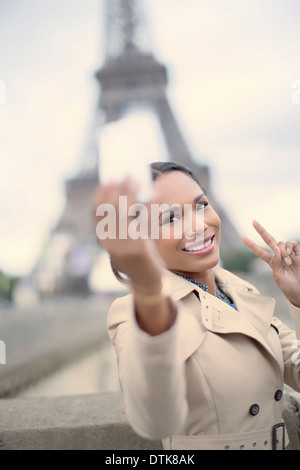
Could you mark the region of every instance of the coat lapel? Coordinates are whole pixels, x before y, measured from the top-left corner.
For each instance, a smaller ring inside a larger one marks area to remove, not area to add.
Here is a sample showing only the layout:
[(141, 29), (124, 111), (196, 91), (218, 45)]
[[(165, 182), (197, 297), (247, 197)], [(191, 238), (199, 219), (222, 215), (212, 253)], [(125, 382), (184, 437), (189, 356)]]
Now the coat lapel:
[[(214, 296), (205, 292), (200, 288), (183, 278), (173, 273), (168, 272), (172, 285), (172, 298), (176, 301), (181, 300), (193, 307), (194, 310), (200, 307), (196, 315), (201, 318), (201, 322), (205, 327), (205, 329), (213, 332), (222, 334), (237, 333), (243, 334), (252, 338), (260, 343), (277, 362), (277, 359), (267, 341), (267, 333), (273, 318), (275, 303), (273, 298), (260, 294), (255, 287), (251, 286), (248, 282), (243, 280), (229, 272), (218, 267), (214, 269), (216, 280), (222, 291), (232, 299), (237, 309), (237, 311), (221, 300)], [(198, 301), (195, 295), (189, 295), (194, 291), (198, 294)], [(199, 339), (199, 345), (203, 339)], [(201, 307), (199, 306), (199, 299), (201, 303)]]
[(238, 333), (246, 335), (257, 341), (276, 359), (267, 341), (267, 333), (270, 327), (275, 305), (275, 300), (266, 296), (247, 292), (240, 288), (228, 290), (228, 295), (230, 295), (236, 306), (237, 310), (235, 310), (227, 304), (220, 306), (221, 299), (212, 299), (213, 309), (213, 325), (211, 330), (217, 333), (227, 334), (230, 333)]
[(245, 324), (250, 323), (260, 335), (265, 336), (271, 324), (276, 303), (274, 298), (260, 294), (254, 286), (252, 286), (247, 282), (224, 270), (218, 269), (216, 272), (216, 279), (222, 291), (230, 297), (236, 306), (238, 314), (232, 315), (233, 324), (241, 319), (246, 321)]

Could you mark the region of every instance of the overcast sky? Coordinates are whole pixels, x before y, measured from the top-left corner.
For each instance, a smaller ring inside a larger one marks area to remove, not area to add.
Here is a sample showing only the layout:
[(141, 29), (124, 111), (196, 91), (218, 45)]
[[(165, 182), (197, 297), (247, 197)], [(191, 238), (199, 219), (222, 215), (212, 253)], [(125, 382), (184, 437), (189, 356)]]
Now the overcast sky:
[[(300, 79), (300, 35), (299, 31), (300, 1), (294, 0), (148, 0), (154, 54), (168, 67), (170, 80), (168, 94), (173, 108), (196, 160), (210, 166), (214, 191), (241, 233), (258, 241), (251, 226), (252, 219), (257, 218), (277, 239), (300, 238), (300, 105), (292, 102), (293, 84)], [(80, 169), (99, 92), (93, 74), (103, 62), (103, 23), (102, 0), (0, 0), (0, 80), (6, 84), (6, 104), (0, 104), (0, 268), (14, 274), (25, 274), (30, 270), (37, 258), (50, 230), (59, 218), (65, 202), (63, 181)]]

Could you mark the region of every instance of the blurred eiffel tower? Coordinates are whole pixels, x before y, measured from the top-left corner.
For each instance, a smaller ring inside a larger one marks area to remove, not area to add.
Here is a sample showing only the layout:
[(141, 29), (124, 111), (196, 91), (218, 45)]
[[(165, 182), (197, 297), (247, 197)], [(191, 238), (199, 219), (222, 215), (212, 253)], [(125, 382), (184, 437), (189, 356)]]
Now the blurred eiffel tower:
[(95, 73), (101, 89), (100, 97), (97, 107), (89, 143), (86, 150), (81, 172), (75, 177), (66, 182), (66, 205), (58, 224), (52, 235), (52, 246), (48, 259), (57, 261), (57, 273), (53, 289), (65, 293), (69, 291), (83, 293), (88, 291), (87, 280), (91, 266), (91, 261), (100, 250), (96, 243), (94, 220), (92, 212), (92, 198), (98, 182), (98, 132), (101, 125), (118, 120), (127, 106), (150, 107), (158, 120), (169, 156), (168, 160), (180, 162), (192, 169), (198, 176), (212, 203), (222, 219), (222, 239), (223, 251), (238, 247), (241, 239), (229, 218), (215, 199), (211, 190), (209, 168), (199, 158), (194, 159), (182, 134), (167, 97), (166, 91), (168, 79), (166, 67), (157, 61), (151, 52), (148, 30), (143, 12), (143, 0), (106, 0), (105, 5), (106, 18), (105, 41), (106, 46), (104, 63), (101, 69)]

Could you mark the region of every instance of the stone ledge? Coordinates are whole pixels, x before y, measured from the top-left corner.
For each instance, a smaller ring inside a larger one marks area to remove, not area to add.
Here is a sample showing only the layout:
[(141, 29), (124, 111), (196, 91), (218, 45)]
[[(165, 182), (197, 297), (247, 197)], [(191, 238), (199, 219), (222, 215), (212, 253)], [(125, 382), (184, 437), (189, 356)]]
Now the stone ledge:
[(5, 450), (134, 450), (143, 449), (156, 450), (162, 448), (161, 443), (143, 439), (135, 434), (127, 422), (123, 408), (123, 399), (121, 393), (105, 393), (94, 395), (74, 396), (70, 397), (6, 399), (0, 400), (0, 449)]
[[(0, 450), (162, 450), (161, 441), (153, 441), (142, 439), (128, 425), (124, 411), (122, 393), (115, 392), (71, 397), (4, 399), (0, 400)], [(290, 438), (289, 450), (300, 450), (299, 431), (299, 413), (300, 405), (299, 394), (286, 392), (284, 416)]]
[(289, 436), (290, 442), (287, 450), (300, 450), (300, 394), (296, 392), (289, 387), (285, 386), (284, 394), (285, 398), (284, 409), (283, 415), (286, 426)]

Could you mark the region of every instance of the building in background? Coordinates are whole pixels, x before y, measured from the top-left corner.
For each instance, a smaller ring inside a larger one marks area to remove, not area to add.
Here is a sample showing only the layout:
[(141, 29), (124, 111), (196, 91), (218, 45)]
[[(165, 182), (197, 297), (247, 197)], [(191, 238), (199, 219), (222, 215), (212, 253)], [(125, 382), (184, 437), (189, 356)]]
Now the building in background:
[[(229, 251), (241, 247), (240, 237), (227, 215), (215, 199), (211, 190), (209, 169), (205, 164), (204, 158), (192, 155), (182, 133), (167, 97), (168, 76), (166, 67), (155, 59), (151, 51), (146, 19), (143, 12), (143, 0), (106, 0), (105, 36), (106, 52), (103, 66), (96, 72), (95, 76), (99, 84), (100, 94), (84, 162), (78, 175), (65, 183), (66, 197), (66, 205), (56, 227), (50, 235), (48, 244), (33, 271), (33, 281), (42, 294), (86, 295), (93, 291), (100, 291), (120, 289), (120, 284), (114, 280), (107, 259), (97, 243), (95, 227), (95, 216), (93, 212), (93, 196), (99, 180), (99, 160), (106, 156), (99, 154), (99, 137), (101, 129), (107, 124), (121, 119), (128, 114), (142, 113), (151, 128), (152, 142), (145, 144), (145, 150), (151, 148), (150, 156), (152, 161), (170, 160), (179, 162), (189, 167), (196, 173), (212, 204), (221, 217), (222, 223), (222, 250)], [(128, 167), (135, 164), (136, 159), (146, 159), (144, 155), (119, 155), (119, 159), (126, 160)], [(118, 165), (117, 159), (111, 165)]]

